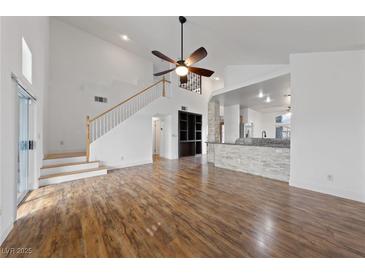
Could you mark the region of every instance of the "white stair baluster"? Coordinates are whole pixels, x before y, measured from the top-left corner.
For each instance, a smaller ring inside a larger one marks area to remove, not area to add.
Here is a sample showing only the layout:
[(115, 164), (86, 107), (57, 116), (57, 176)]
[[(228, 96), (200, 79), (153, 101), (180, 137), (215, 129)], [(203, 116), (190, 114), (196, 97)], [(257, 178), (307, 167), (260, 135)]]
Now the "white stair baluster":
[(100, 124), (100, 120), (98, 117), (98, 121), (97, 119), (99, 125), (98, 128), (99, 128), (98, 137), (99, 139), (100, 135), (101, 128)]

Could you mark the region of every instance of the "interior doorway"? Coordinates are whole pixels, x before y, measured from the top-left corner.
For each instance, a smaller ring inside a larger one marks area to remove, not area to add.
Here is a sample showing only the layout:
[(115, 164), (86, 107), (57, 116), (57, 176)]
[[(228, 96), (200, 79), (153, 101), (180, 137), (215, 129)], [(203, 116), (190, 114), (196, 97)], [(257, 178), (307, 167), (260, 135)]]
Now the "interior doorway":
[(152, 149), (151, 147), (152, 152), (153, 160), (158, 160), (161, 158), (173, 159), (172, 155), (173, 151), (173, 138), (177, 136), (172, 133), (172, 116), (158, 113), (152, 116)]
[(161, 134), (161, 121), (159, 117), (153, 117), (152, 120), (152, 126), (153, 136), (152, 145), (153, 155), (158, 157), (160, 156), (160, 152)]
[(29, 158), (29, 150), (32, 145), (29, 139), (29, 120), (29, 107), (31, 99), (25, 90), (19, 85), (17, 85), (18, 113), (18, 146), (17, 169), (17, 205), (21, 202), (27, 193), (29, 189)]

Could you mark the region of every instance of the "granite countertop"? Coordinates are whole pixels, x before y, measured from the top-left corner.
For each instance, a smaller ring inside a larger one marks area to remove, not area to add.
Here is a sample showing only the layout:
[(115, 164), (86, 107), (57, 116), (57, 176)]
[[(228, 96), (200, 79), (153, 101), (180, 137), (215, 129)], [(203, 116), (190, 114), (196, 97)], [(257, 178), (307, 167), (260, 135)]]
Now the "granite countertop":
[(231, 145), (252, 146), (272, 147), (275, 148), (290, 148), (290, 140), (288, 139), (284, 139), (264, 138), (239, 138), (241, 139), (237, 139), (235, 143), (230, 143), (210, 142), (206, 142), (209, 144), (218, 144)]

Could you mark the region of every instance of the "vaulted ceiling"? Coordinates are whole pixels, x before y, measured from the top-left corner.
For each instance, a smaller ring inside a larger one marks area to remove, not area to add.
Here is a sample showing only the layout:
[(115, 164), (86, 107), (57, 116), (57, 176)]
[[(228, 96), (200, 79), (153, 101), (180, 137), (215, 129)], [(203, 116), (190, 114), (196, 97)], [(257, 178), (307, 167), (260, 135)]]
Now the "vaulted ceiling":
[[(216, 71), (216, 76), (222, 77), (225, 65), (244, 64), (285, 64), (289, 62), (289, 54), (304, 52), (365, 49), (365, 17), (191, 17), (187, 16), (188, 21), (185, 25), (185, 55), (189, 55), (194, 50), (203, 45), (208, 50), (208, 58), (197, 64)], [(151, 59), (158, 67), (162, 64), (160, 60), (150, 54), (151, 50), (158, 50), (173, 58), (179, 58), (180, 42), (180, 27), (177, 17), (57, 17), (61, 20), (124, 48), (136, 54)], [(125, 41), (120, 37), (125, 34), (129, 37), (131, 41)]]

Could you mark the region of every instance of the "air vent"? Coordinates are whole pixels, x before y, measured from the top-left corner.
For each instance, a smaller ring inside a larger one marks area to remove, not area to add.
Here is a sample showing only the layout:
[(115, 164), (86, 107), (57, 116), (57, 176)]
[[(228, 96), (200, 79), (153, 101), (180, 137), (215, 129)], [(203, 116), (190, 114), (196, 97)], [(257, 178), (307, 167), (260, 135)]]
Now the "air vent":
[(108, 98), (104, 97), (95, 96), (94, 99), (95, 102), (106, 103), (107, 103), (107, 99)]

